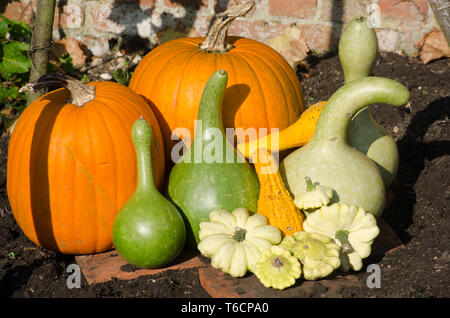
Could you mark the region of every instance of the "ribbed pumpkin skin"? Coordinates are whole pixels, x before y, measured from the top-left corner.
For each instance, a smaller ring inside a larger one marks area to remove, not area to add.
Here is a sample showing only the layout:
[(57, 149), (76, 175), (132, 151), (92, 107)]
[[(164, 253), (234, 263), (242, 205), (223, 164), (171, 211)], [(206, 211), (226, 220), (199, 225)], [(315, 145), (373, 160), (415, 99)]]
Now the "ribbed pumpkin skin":
[[(234, 48), (225, 53), (210, 53), (200, 50), (199, 46), (206, 38), (188, 38), (176, 39), (165, 43), (148, 53), (139, 64), (132, 76), (129, 87), (146, 98), (158, 118), (163, 134), (166, 147), (177, 142), (171, 141), (172, 130), (176, 128), (188, 128), (193, 141), (194, 131), (194, 121), (197, 117), (199, 104), (202, 92), (210, 76), (219, 69), (224, 69), (229, 75), (229, 79), (223, 107), (223, 123), (225, 128), (256, 128), (259, 135), (259, 128), (268, 128), (268, 134), (271, 128), (283, 129), (296, 121), (304, 108), (302, 89), (294, 71), (284, 59), (273, 49), (259, 42), (244, 38), (228, 37), (228, 42), (233, 44)], [(165, 149), (170, 154), (171, 145)], [(267, 134), (263, 133), (259, 137)]]
[(151, 125), (154, 132), (154, 142), (151, 150), (154, 157), (153, 168), (156, 183), (161, 189), (164, 176), (164, 153), (161, 133), (155, 117), (143, 99), (126, 87), (110, 82), (92, 82), (96, 87), (96, 98), (81, 107), (66, 103), (69, 93), (64, 89), (59, 89), (42, 96), (27, 108), (19, 118), (9, 143), (7, 170), (7, 192), (14, 216), (26, 236), (32, 241), (42, 247), (66, 254), (87, 254), (101, 252), (112, 248), (112, 225), (118, 211), (134, 191), (137, 184), (136, 154), (131, 136), (131, 126), (141, 115)]

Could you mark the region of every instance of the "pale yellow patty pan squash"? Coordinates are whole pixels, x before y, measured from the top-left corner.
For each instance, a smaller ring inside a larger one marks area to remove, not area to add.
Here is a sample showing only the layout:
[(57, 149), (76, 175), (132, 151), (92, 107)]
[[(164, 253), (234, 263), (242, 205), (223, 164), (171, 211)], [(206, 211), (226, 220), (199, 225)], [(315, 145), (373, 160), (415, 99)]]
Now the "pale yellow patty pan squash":
[(255, 275), (265, 287), (270, 287), (282, 290), (295, 284), (296, 279), (300, 277), (302, 271), (298, 259), (294, 256), (292, 256), (290, 251), (280, 246), (272, 246), (271, 248), (262, 252), (256, 265)]
[(316, 209), (329, 203), (333, 195), (333, 188), (321, 185), (314, 185), (309, 177), (305, 177), (305, 189), (299, 193), (298, 192), (295, 196), (294, 204), (300, 209), (307, 210)]
[(284, 247), (291, 251), (294, 256), (301, 262), (305, 279), (310, 280), (316, 280), (327, 276), (340, 266), (340, 247), (328, 236), (316, 233), (309, 233), (302, 231), (298, 231), (292, 236), (285, 236), (279, 246)]
[(241, 277), (245, 275), (248, 270), (254, 273), (256, 264), (262, 251), (269, 249), (274, 245), (280, 243), (282, 236), (280, 230), (273, 226), (269, 225), (266, 217), (260, 214), (250, 214), (248, 210), (244, 208), (239, 208), (231, 212), (224, 210), (218, 210), (212, 211), (209, 215), (210, 222), (201, 222), (199, 234), (200, 241), (198, 248), (202, 255), (211, 259), (211, 266), (218, 269), (234, 277)]
[(361, 208), (343, 203), (338, 203), (328, 206), (324, 206), (309, 215), (303, 225), (305, 232), (322, 234), (334, 239), (341, 248), (340, 258), (342, 271), (347, 271), (350, 269), (357, 271), (362, 268), (362, 259), (367, 258), (371, 252), (371, 247), (374, 240), (380, 232), (375, 217)]

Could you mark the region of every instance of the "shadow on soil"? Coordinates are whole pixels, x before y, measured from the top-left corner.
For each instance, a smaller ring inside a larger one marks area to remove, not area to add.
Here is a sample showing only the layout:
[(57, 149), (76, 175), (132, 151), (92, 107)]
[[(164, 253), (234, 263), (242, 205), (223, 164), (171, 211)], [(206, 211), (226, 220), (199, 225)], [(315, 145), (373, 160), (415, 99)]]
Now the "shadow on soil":
[(444, 120), (446, 116), (450, 113), (450, 97), (443, 97), (435, 100), (430, 103), (421, 111), (415, 114), (405, 133), (404, 137), (397, 142), (399, 151), (404, 159), (401, 162), (397, 176), (392, 186), (395, 193), (394, 200), (388, 209), (384, 212), (383, 217), (396, 231), (396, 233), (404, 243), (410, 242), (411, 238), (407, 230), (413, 222), (414, 205), (416, 204), (416, 193), (414, 187), (419, 177), (420, 173), (424, 170), (425, 162), (447, 154), (450, 147), (450, 141), (438, 141), (426, 142), (423, 140), (429, 126), (437, 121)]

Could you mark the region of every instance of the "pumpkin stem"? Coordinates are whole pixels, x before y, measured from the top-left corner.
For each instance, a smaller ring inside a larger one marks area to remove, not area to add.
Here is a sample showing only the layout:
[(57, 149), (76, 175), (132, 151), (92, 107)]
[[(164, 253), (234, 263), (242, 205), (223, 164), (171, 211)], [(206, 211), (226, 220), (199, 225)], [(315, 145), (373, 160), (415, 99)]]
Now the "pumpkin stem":
[(254, 7), (255, 3), (254, 1), (251, 1), (239, 4), (235, 4), (229, 7), (226, 11), (219, 13), (215, 15), (215, 20), (207, 35), (205, 41), (200, 44), (200, 49), (204, 51), (210, 52), (214, 52), (223, 53), (227, 52), (233, 48), (233, 45), (226, 42), (228, 29), (230, 25), (235, 19), (239, 17), (244, 16)]
[(40, 77), (34, 82), (27, 84), (18, 91), (23, 92), (35, 92), (53, 86), (61, 86), (67, 89), (70, 93), (70, 97), (69, 102), (75, 105), (80, 107), (87, 103), (95, 98), (95, 86), (88, 85), (74, 78), (62, 74), (56, 73), (51, 74), (47, 74)]

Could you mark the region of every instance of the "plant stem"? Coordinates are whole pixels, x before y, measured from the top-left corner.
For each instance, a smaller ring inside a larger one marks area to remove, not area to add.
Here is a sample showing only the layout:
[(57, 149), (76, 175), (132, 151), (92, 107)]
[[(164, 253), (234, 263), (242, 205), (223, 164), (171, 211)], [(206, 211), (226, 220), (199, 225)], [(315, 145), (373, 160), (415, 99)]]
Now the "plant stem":
[(245, 238), (247, 230), (243, 228), (236, 226), (235, 228), (235, 232), (233, 234), (233, 239), (238, 242), (241, 242), (245, 240)]
[[(32, 34), (30, 51), (31, 67), (30, 71), (29, 82), (32, 82), (36, 80), (41, 76), (47, 74), (48, 56), (48, 51), (50, 50), (52, 43), (52, 35), (54, 15), (56, 0), (37, 0), (37, 9)], [(29, 92), (27, 99), (27, 104), (29, 105), (41, 95), (39, 92)]]
[(335, 237), (341, 244), (342, 249), (344, 253), (348, 253), (352, 251), (352, 248), (348, 240), (348, 238), (349, 232), (346, 230), (339, 230), (335, 233)]
[(315, 188), (315, 187), (310, 178), (309, 177), (305, 177), (306, 183), (306, 191), (309, 192), (313, 191)]

